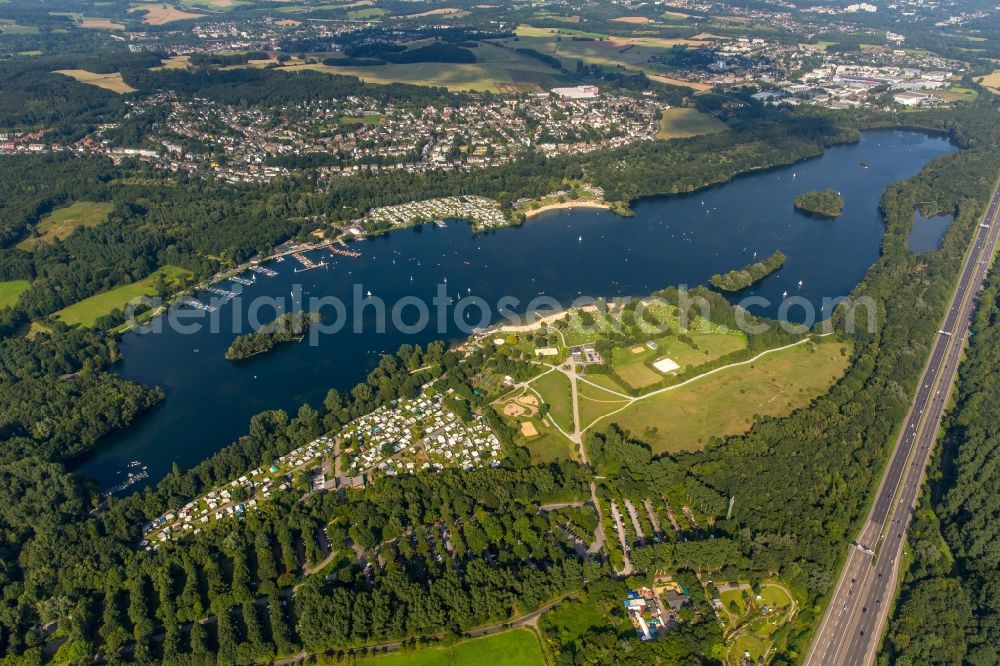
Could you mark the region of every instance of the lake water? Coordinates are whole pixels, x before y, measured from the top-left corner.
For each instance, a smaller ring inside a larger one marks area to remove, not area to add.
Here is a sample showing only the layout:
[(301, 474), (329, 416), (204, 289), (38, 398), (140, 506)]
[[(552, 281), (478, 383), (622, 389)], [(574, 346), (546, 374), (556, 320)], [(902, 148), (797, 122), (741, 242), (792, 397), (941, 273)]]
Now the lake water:
[[(152, 483), (168, 472), (173, 462), (189, 468), (245, 433), (251, 415), (275, 407), (293, 412), (303, 403), (319, 404), (329, 388), (347, 389), (361, 381), (383, 353), (394, 351), (402, 344), (463, 337), (453, 320), (440, 332), (433, 326), (410, 336), (394, 329), (322, 336), (318, 345), (292, 344), (246, 362), (230, 363), (222, 357), (234, 337), (233, 314), (246, 318), (254, 297), (268, 296), (288, 301), (299, 284), (302, 299), (327, 295), (349, 299), (354, 290), (363, 295), (369, 291), (391, 305), (397, 298), (414, 296), (429, 302), (440, 285), (456, 298), (471, 294), (495, 305), (503, 295), (525, 301), (542, 294), (567, 304), (579, 296), (645, 295), (664, 286), (704, 284), (711, 275), (737, 268), (780, 250), (788, 257), (785, 266), (739, 296), (758, 295), (773, 303), (757, 310), (775, 317), (784, 291), (819, 305), (822, 299), (848, 295), (876, 258), (884, 227), (877, 206), (886, 185), (916, 174), (927, 161), (954, 149), (945, 139), (908, 131), (867, 132), (859, 143), (831, 148), (823, 156), (794, 165), (742, 177), (691, 195), (647, 198), (634, 203), (635, 217), (625, 219), (607, 211), (578, 209), (546, 212), (518, 227), (475, 235), (467, 223), (452, 221), (445, 229), (432, 226), (402, 230), (351, 245), (362, 257), (332, 256), (326, 249), (308, 254), (315, 261), (325, 260), (329, 267), (300, 272), (294, 258), (267, 265), (280, 274), (257, 279), (240, 298), (219, 308), (219, 332), (181, 333), (164, 326), (164, 332), (128, 333), (119, 342), (125, 359), (115, 370), (128, 379), (161, 386), (167, 394), (165, 403), (101, 445), (77, 466), (106, 488), (122, 481), (130, 460), (147, 465)], [(845, 200), (843, 216), (835, 220), (817, 220), (794, 211), (793, 198), (806, 191), (833, 187)], [(801, 311), (788, 312), (788, 319), (801, 320)], [(265, 309), (260, 319), (272, 318), (275, 311)], [(475, 308), (464, 321), (479, 319)]]
[(915, 220), (908, 239), (908, 248), (915, 253), (923, 253), (938, 249), (954, 219), (952, 215), (944, 215), (929, 217), (924, 217), (918, 210), (915, 214)]

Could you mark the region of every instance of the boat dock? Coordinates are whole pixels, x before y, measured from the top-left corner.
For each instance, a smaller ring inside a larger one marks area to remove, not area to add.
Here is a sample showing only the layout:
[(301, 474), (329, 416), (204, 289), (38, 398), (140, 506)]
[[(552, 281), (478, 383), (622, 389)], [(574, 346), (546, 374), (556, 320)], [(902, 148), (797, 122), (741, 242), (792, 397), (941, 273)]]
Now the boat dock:
[(180, 300), (182, 305), (187, 305), (193, 308), (209, 312), (213, 312), (217, 310), (216, 306), (206, 304), (192, 297), (186, 297)]
[(126, 480), (122, 482), (104, 490), (102, 494), (105, 498), (109, 497), (116, 493), (120, 492), (132, 485), (149, 477), (148, 471), (144, 465), (140, 472), (136, 473), (129, 472)]
[(278, 273), (271, 269), (261, 266), (251, 266), (250, 270), (258, 274), (263, 275), (267, 277), (275, 277)]
[(322, 261), (318, 263), (314, 262), (303, 254), (299, 253), (294, 253), (292, 256), (305, 268), (299, 269), (295, 269), (295, 272), (300, 272), (328, 265)]
[(238, 276), (234, 276), (230, 278), (232, 281), (245, 286), (249, 286), (253, 285), (254, 281), (253, 280)]
[(224, 289), (217, 287), (211, 286), (206, 288), (207, 292), (220, 296), (228, 300), (236, 297), (237, 293), (236, 292)]
[(332, 244), (328, 246), (331, 253), (338, 255), (352, 257), (361, 257), (361, 252), (334, 246)]

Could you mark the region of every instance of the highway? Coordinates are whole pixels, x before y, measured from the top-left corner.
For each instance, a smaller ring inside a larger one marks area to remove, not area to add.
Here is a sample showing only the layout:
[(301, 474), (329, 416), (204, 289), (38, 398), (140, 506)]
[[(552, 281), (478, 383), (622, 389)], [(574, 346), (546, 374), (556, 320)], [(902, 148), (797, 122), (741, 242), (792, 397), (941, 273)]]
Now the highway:
[(956, 376), (978, 295), (984, 282), (1000, 236), (1000, 188), (998, 184), (961, 269), (959, 281), (923, 372), (919, 385), (863, 528), (847, 554), (847, 559), (828, 606), (804, 662), (808, 666), (867, 666), (874, 663), (899, 576), (899, 561), (925, 471)]

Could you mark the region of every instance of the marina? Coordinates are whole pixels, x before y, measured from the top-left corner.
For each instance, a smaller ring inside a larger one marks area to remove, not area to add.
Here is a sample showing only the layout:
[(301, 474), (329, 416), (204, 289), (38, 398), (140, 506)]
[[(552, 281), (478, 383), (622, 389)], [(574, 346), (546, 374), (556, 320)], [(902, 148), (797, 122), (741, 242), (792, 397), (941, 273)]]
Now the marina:
[(353, 250), (339, 247), (331, 244), (328, 248), (333, 255), (337, 255), (351, 257), (358, 257), (362, 256), (360, 252)]
[(245, 278), (240, 276), (234, 276), (229, 279), (238, 284), (245, 286), (250, 286), (254, 284), (254, 280)]
[(255, 266), (251, 266), (249, 270), (253, 271), (255, 273), (269, 277), (274, 277), (278, 275), (277, 271), (271, 269), (264, 266), (256, 265)]

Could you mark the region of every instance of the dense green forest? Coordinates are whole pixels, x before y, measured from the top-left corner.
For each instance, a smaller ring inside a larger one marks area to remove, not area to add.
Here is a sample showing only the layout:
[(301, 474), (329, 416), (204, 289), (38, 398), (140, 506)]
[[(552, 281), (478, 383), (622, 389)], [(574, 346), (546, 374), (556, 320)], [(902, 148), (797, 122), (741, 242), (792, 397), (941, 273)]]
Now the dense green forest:
[(813, 216), (824, 218), (836, 218), (842, 214), (844, 202), (843, 197), (832, 189), (821, 191), (814, 191), (803, 193), (795, 198), (794, 205), (796, 209)]
[(758, 282), (783, 266), (786, 259), (785, 255), (778, 250), (763, 260), (723, 274), (717, 274), (710, 277), (709, 282), (718, 289), (728, 292), (735, 292), (746, 288)]
[(905, 576), (902, 592), (891, 622), (886, 643), (887, 658), (898, 664), (992, 664), (1000, 662), (1000, 591), (997, 573), (1000, 564), (996, 547), (998, 541), (997, 500), (1000, 482), (996, 459), (1000, 442), (1000, 398), (997, 377), (1000, 354), (1000, 273), (995, 270), (981, 295), (973, 324), (968, 353), (961, 366), (954, 406), (946, 418), (944, 435), (913, 522), (909, 543), (913, 560)]

